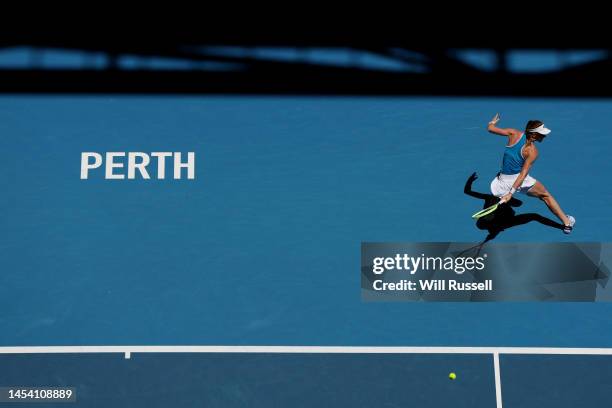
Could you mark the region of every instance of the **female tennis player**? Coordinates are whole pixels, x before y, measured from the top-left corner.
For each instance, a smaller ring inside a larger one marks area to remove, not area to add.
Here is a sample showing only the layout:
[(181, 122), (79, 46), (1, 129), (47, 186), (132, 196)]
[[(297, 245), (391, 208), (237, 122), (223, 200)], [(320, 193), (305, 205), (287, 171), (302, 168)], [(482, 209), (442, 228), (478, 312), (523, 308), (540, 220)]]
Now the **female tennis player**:
[(534, 142), (542, 142), (551, 131), (539, 120), (529, 120), (524, 132), (515, 129), (505, 128), (500, 128), (496, 126), (500, 119), (500, 115), (496, 114), (488, 124), (488, 132), (495, 134), (508, 137), (508, 142), (504, 152), (501, 170), (491, 183), (491, 191), (494, 196), (501, 197), (500, 203), (505, 203), (510, 201), (517, 191), (541, 199), (555, 216), (559, 218), (564, 225), (563, 233), (570, 234), (575, 223), (574, 217), (565, 214), (555, 199), (547, 190), (543, 184), (529, 175), (529, 170), (538, 156), (538, 151)]

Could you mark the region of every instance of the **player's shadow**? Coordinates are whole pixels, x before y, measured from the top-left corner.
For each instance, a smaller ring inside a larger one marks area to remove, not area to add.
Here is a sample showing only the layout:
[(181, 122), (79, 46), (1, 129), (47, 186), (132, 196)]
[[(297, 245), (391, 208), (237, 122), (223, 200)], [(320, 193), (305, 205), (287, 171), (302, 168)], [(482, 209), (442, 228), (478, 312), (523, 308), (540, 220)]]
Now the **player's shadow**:
[[(494, 239), (503, 231), (513, 227), (526, 224), (533, 221), (538, 222), (548, 227), (559, 229), (563, 229), (563, 225), (550, 219), (536, 213), (517, 214), (512, 207), (519, 207), (524, 203), (516, 198), (512, 198), (509, 203), (501, 205), (492, 213), (477, 220), (476, 225), (479, 229), (488, 231), (488, 234), (482, 244)], [(475, 171), (467, 180), (464, 189), (464, 193), (475, 198), (484, 200), (483, 209), (496, 204), (500, 199), (492, 194), (487, 194), (476, 192), (472, 190), (472, 184), (478, 177)]]

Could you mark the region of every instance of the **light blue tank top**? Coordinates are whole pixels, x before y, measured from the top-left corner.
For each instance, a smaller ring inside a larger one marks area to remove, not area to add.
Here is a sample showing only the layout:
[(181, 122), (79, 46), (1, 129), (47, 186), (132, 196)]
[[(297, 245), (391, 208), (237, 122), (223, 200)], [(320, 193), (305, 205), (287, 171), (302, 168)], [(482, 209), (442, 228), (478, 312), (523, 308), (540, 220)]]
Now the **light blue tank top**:
[(503, 157), (501, 172), (503, 174), (511, 175), (520, 173), (521, 170), (525, 161), (521, 154), (522, 147), (525, 145), (526, 141), (525, 135), (523, 133), (520, 138), (514, 145), (510, 146), (506, 146)]

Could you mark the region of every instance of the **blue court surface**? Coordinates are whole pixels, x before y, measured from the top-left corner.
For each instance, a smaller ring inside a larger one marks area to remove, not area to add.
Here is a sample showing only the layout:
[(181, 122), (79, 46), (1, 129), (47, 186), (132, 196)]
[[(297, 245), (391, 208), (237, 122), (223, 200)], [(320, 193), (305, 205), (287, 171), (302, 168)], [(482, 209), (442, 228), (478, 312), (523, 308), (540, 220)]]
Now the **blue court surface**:
[[(486, 133), (486, 124), (497, 111), (502, 113), (501, 127), (523, 128), (528, 119), (542, 119), (553, 131), (538, 148), (541, 154), (530, 174), (542, 182), (577, 223), (572, 236), (535, 221), (502, 231), (493, 242), (610, 242), (612, 189), (610, 184), (612, 139), (608, 119), (612, 101), (573, 99), (266, 97), (226, 96), (172, 97), (100, 96), (0, 96), (1, 239), (0, 310), (0, 386), (76, 386), (79, 406), (375, 406), (379, 407), (498, 406), (494, 368), (495, 347), (612, 348), (612, 303), (366, 303), (360, 297), (360, 242), (481, 242), (486, 235), (469, 216), (483, 207), (482, 201), (463, 193), (467, 178), (477, 171), (472, 190), (486, 193), (499, 168), (506, 139)], [(505, 407), (601, 406), (612, 391), (612, 360), (603, 350), (600, 355), (500, 353), (501, 391)], [(195, 179), (106, 180), (102, 167), (85, 180), (80, 178), (81, 152), (195, 152)], [(78, 353), (78, 346), (187, 346), (492, 347), (484, 353), (323, 353), (139, 353), (137, 348), (128, 360), (121, 353)], [(533, 198), (519, 197), (524, 203), (516, 212), (534, 213), (555, 220), (543, 203)], [(28, 353), (34, 347), (75, 346), (64, 353)], [(458, 372), (456, 381), (448, 380), (450, 370)]]

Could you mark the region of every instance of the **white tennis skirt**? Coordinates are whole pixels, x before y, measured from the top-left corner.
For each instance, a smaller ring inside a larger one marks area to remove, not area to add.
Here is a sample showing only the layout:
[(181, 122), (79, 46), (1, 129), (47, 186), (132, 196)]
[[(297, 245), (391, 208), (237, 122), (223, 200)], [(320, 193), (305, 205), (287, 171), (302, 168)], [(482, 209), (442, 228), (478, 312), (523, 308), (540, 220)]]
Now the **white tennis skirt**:
[[(513, 185), (519, 174), (506, 175), (501, 173), (493, 179), (490, 186), (492, 194), (498, 197), (501, 197), (509, 193)], [(529, 175), (527, 175), (521, 185), (517, 190), (517, 192), (527, 193), (530, 188), (534, 186), (537, 180)]]

